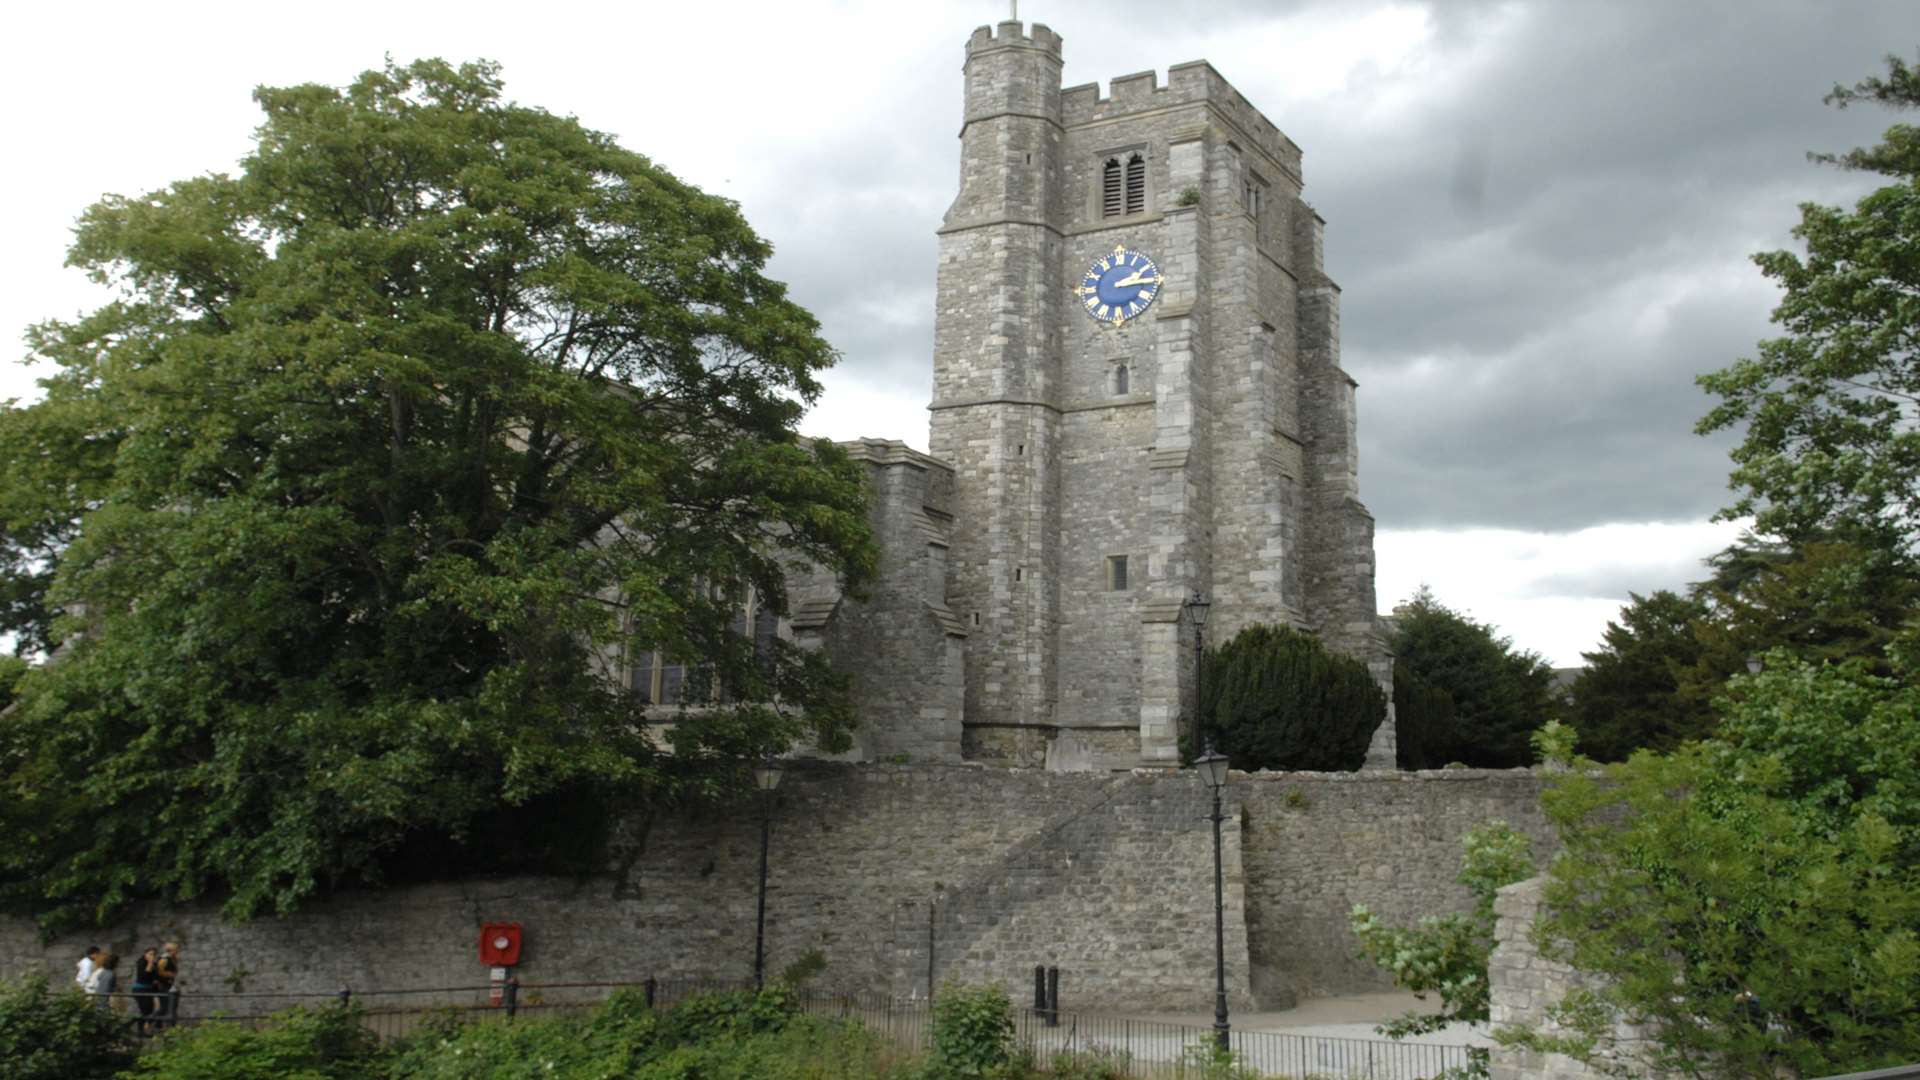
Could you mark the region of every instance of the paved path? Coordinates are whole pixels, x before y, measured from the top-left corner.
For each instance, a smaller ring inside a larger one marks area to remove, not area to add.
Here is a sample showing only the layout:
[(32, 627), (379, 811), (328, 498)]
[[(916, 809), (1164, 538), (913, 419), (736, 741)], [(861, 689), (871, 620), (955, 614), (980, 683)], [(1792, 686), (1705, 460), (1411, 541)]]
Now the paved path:
[[(1269, 1076), (1327, 1078), (1331, 1080), (1413, 1080), (1434, 1076), (1447, 1065), (1465, 1064), (1459, 1048), (1491, 1042), (1467, 1025), (1457, 1025), (1414, 1039), (1390, 1042), (1373, 1029), (1378, 1022), (1408, 1011), (1432, 1011), (1432, 1006), (1403, 993), (1382, 993), (1312, 1000), (1286, 1011), (1242, 1014), (1230, 1017), (1234, 1047), (1244, 1063)], [(1100, 1050), (1124, 1056), (1134, 1076), (1177, 1077), (1187, 1075), (1176, 1066), (1193, 1044), (1206, 1042), (1213, 1018), (1210, 1012), (1064, 1017), (1061, 1028), (1022, 1026), (1040, 1056), (1065, 1048), (1080, 1052)]]
[[(1376, 1025), (1410, 1011), (1429, 1013), (1437, 1011), (1437, 1000), (1430, 997), (1424, 1002), (1407, 992), (1389, 991), (1336, 997), (1308, 999), (1291, 1010), (1233, 1014), (1229, 1021), (1234, 1030), (1274, 1032), (1332, 1038), (1378, 1040), (1386, 1038), (1375, 1031)], [(1432, 1045), (1481, 1046), (1493, 1045), (1483, 1025), (1454, 1024), (1433, 1033), (1404, 1040)], [(1133, 1019), (1210, 1028), (1214, 1020), (1211, 1013), (1181, 1013), (1133, 1014)]]

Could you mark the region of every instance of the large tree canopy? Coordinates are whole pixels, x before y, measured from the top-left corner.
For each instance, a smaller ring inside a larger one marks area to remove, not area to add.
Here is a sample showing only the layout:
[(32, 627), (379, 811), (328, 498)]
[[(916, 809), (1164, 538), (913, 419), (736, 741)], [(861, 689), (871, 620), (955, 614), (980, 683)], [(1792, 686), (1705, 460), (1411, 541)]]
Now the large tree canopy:
[[(1754, 515), (1760, 533), (1797, 540), (1812, 533), (1905, 552), (1920, 528), (1920, 319), (1920, 130), (1897, 123), (1878, 146), (1817, 158), (1889, 176), (1896, 181), (1863, 198), (1852, 211), (1807, 203), (1794, 233), (1806, 246), (1805, 256), (1780, 250), (1754, 256), (1762, 271), (1785, 290), (1773, 317), (1786, 335), (1760, 343), (1758, 354), (1700, 378), (1701, 386), (1721, 399), (1697, 427), (1703, 433), (1745, 426), (1729, 483), (1740, 495), (1724, 516)], [(1889, 76), (1835, 89), (1828, 101), (1842, 106), (1865, 101), (1904, 109), (1920, 106), (1920, 74), (1897, 57), (1889, 57)]]
[[(1898, 678), (1876, 677), (1863, 659), (1816, 665), (1781, 649), (1767, 655), (1763, 672), (1734, 678), (1716, 734), (1667, 754), (1639, 753), (1623, 764), (1594, 769), (1590, 762), (1556, 776), (1544, 803), (1567, 848), (1548, 873), (1546, 917), (1537, 931), (1553, 953), (1600, 978), (1555, 1010), (1580, 1035), (1559, 1049), (1634, 1055), (1632, 1074), (1747, 1077), (1822, 1076), (1910, 1063), (1920, 1054), (1920, 724), (1911, 639), (1906, 657), (1893, 650)], [(1626, 1047), (1611, 1043), (1616, 1020), (1633, 1022), (1647, 1041)]]
[[(729, 201), (704, 194), (576, 121), (504, 102), (496, 67), (425, 61), (365, 73), (345, 89), (313, 85), (257, 90), (266, 118), (237, 176), (202, 176), (138, 198), (107, 197), (81, 218), (70, 262), (121, 288), (121, 299), (77, 321), (37, 326), (30, 345), (59, 366), (39, 404), (0, 411), (0, 611), (30, 642), (70, 635), (63, 658), (24, 679), (19, 706), (0, 722), (0, 904), (57, 922), (104, 916), (137, 895), (225, 897), (230, 914), (288, 908), (327, 885), (376, 880), (398, 864), (436, 868), (541, 851), (551, 834), (588, 837), (609, 806), (659, 793), (670, 777), (809, 737), (831, 747), (846, 740), (845, 688), (814, 654), (729, 631), (733, 610), (750, 588), (764, 607), (784, 608), (783, 568), (802, 559), (857, 581), (872, 563), (860, 472), (830, 447), (801, 442), (793, 429), (833, 355), (812, 318), (762, 273), (770, 251)], [(691, 666), (687, 684), (717, 704), (681, 718), (670, 765), (642, 733), (647, 706), (616, 677), (635, 649)]]
[[(1730, 483), (1742, 495), (1725, 516), (1754, 513), (1757, 532), (1712, 560), (1713, 578), (1694, 587), (1689, 601), (1642, 602), (1632, 641), (1609, 634), (1615, 671), (1644, 686), (1663, 676), (1674, 686), (1665, 720), (1710, 698), (1719, 722), (1705, 737), (1664, 753), (1641, 750), (1604, 769), (1585, 761), (1552, 780), (1543, 802), (1567, 849), (1548, 871), (1546, 915), (1534, 932), (1549, 952), (1598, 977), (1551, 1008), (1562, 1034), (1507, 1033), (1532, 1046), (1612, 1059), (1613, 1070), (1632, 1075), (1819, 1076), (1905, 1064), (1920, 1056), (1920, 689), (1920, 637), (1910, 617), (1920, 606), (1913, 542), (1920, 524), (1920, 352), (1920, 131), (1897, 124), (1879, 146), (1823, 159), (1896, 177), (1849, 212), (1806, 204), (1798, 230), (1808, 254), (1766, 253), (1756, 260), (1786, 291), (1775, 318), (1788, 335), (1762, 344), (1760, 354), (1700, 380), (1723, 400), (1700, 425), (1702, 432), (1745, 425)], [(1828, 101), (1920, 106), (1920, 72), (1893, 58), (1888, 75), (1835, 91)], [(1651, 657), (1662, 639), (1673, 643), (1665, 666)], [(1615, 1042), (1628, 1023), (1633, 1041)]]
[(1618, 620), (1607, 623), (1600, 649), (1582, 654), (1588, 663), (1568, 689), (1570, 720), (1579, 733), (1580, 751), (1602, 761), (1622, 761), (1637, 749), (1671, 750), (1684, 741), (1704, 736), (1716, 722), (1708, 702), (1681, 694), (1681, 681), (1694, 671), (1704, 651), (1695, 630), (1709, 615), (1708, 605), (1696, 598), (1659, 589), (1646, 597), (1632, 593)]
[(1557, 707), (1552, 690), (1552, 668), (1536, 653), (1513, 650), (1511, 641), (1492, 627), (1446, 607), (1423, 585), (1408, 602), (1395, 608), (1393, 649), (1396, 657), (1394, 678), (1399, 765), (1408, 769), (1438, 768), (1454, 762), (1476, 767), (1499, 768), (1526, 766), (1534, 760), (1528, 740), (1532, 731), (1552, 717)]

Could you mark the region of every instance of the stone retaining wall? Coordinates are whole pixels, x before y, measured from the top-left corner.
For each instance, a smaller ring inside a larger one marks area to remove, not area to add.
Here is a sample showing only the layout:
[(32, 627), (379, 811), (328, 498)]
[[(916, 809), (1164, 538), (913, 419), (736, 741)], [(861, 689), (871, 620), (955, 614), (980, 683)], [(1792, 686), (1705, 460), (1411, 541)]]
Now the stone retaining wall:
[[(1030, 994), (1032, 965), (1058, 964), (1067, 1008), (1206, 1011), (1212, 994), (1212, 854), (1206, 785), (1190, 772), (1057, 773), (964, 766), (807, 764), (792, 770), (776, 795), (766, 930), (770, 973), (816, 948), (829, 960), (822, 987), (925, 994), (929, 903), (933, 905), (935, 978), (1003, 983), (1018, 1002)], [(236, 985), (251, 991), (371, 990), (484, 983), (475, 948), (479, 923), (507, 919), (525, 924), (524, 982), (629, 981), (652, 975), (751, 976), (759, 828), (752, 803), (637, 826), (625, 871), (584, 880), (537, 878), (458, 882), (337, 896), (290, 916), (227, 926), (212, 908), (143, 908), (115, 928), (43, 942), (25, 921), (0, 922), (0, 975), (40, 968), (63, 980), (87, 942), (126, 952), (170, 938), (183, 943), (185, 988), (204, 995)], [(1455, 882), (1461, 832), (1495, 816), (1540, 835), (1536, 777), (1522, 771), (1236, 775), (1228, 790), (1225, 852), (1228, 965), (1234, 1007), (1382, 987), (1386, 980), (1356, 956), (1345, 913), (1359, 902), (1398, 920), (1465, 906), (1466, 894)]]

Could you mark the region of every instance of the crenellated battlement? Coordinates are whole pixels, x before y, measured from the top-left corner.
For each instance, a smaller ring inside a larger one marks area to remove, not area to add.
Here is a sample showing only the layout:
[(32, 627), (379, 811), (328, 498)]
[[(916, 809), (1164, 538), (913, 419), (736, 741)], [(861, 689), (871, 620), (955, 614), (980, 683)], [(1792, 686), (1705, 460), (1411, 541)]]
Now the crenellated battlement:
[(1044, 24), (1034, 23), (1030, 35), (1022, 31), (1024, 23), (1008, 20), (993, 26), (982, 25), (974, 30), (966, 47), (970, 56), (993, 48), (1019, 47), (1036, 48), (1058, 56), (1062, 53), (1062, 37)]
[(1160, 85), (1156, 72), (1152, 70), (1113, 77), (1110, 81), (1110, 96), (1101, 97), (1099, 83), (1085, 83), (1062, 90), (1062, 124), (1071, 127), (1108, 121), (1155, 109), (1198, 103), (1211, 104), (1245, 138), (1298, 175), (1301, 150), (1206, 61), (1194, 61), (1169, 67), (1166, 85)]

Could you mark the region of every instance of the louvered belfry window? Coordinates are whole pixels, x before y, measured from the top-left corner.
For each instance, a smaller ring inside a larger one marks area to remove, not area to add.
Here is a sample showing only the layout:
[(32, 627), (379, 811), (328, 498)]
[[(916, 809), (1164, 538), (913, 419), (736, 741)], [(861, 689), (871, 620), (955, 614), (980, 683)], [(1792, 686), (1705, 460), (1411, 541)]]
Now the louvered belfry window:
[(1101, 217), (1112, 217), (1142, 213), (1146, 208), (1146, 164), (1141, 154), (1135, 153), (1128, 156), (1124, 163), (1118, 157), (1106, 159), (1102, 170)]
[(1123, 172), (1121, 162), (1116, 158), (1106, 160), (1103, 170), (1102, 203), (1102, 217), (1118, 216), (1122, 213), (1123, 203)]

